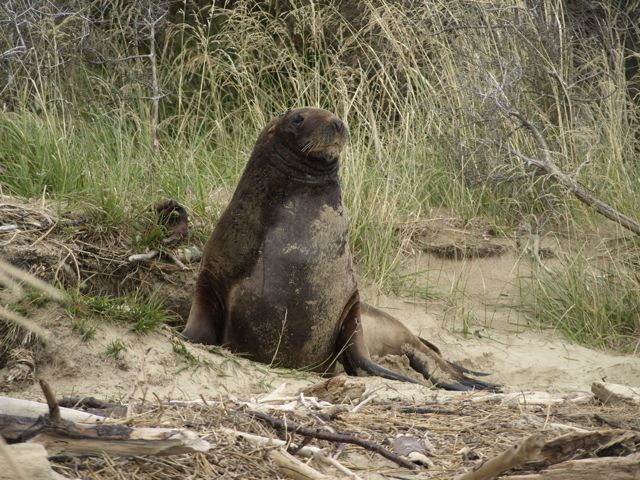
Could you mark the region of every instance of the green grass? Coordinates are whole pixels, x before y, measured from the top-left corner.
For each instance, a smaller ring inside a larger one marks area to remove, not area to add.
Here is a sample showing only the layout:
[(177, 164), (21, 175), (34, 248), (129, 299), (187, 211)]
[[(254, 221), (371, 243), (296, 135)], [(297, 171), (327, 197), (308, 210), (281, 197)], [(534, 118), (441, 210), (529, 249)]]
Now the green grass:
[[(434, 209), (443, 209), (464, 220), (487, 216), (500, 231), (511, 231), (524, 222), (542, 228), (589, 229), (597, 216), (546, 178), (533, 177), (514, 152), (540, 157), (532, 137), (504, 112), (516, 108), (542, 131), (558, 165), (624, 213), (640, 212), (640, 183), (637, 176), (638, 108), (628, 96), (624, 54), (616, 23), (623, 13), (603, 6), (603, 40), (582, 35), (559, 2), (544, 0), (535, 10), (522, 0), (507, 4), (436, 0), (409, 8), (388, 0), (359, 2), (358, 11), (367, 21), (352, 16), (344, 5), (291, 2), (279, 18), (260, 3), (239, 0), (232, 9), (215, 7), (181, 19), (178, 12), (157, 38), (159, 84), (161, 93), (157, 151), (152, 147), (150, 66), (145, 33), (123, 28), (128, 20), (144, 24), (133, 7), (111, 26), (89, 27), (90, 40), (110, 58), (133, 58), (97, 68), (74, 44), (79, 24), (70, 21), (44, 33), (35, 49), (42, 49), (41, 61), (56, 74), (44, 76), (14, 55), (7, 60), (24, 77), (14, 76), (3, 92), (14, 92), (10, 109), (0, 111), (0, 186), (3, 192), (30, 198), (44, 196), (63, 200), (85, 212), (94, 229), (128, 231), (136, 249), (157, 245), (159, 231), (134, 232), (137, 221), (156, 199), (174, 198), (187, 207), (192, 217), (203, 221), (198, 237), (206, 237), (225, 205), (219, 190), (232, 190), (261, 128), (273, 116), (293, 106), (312, 105), (331, 109), (348, 123), (351, 136), (340, 168), (344, 197), (350, 217), (351, 243), (360, 277), (386, 291), (410, 290), (428, 298), (428, 287), (398, 284), (403, 264), (402, 239), (395, 228), (398, 221), (428, 215)], [(126, 312), (136, 331), (146, 331), (164, 320), (153, 306), (153, 320), (143, 320), (136, 309)], [(128, 304), (110, 300), (107, 307), (89, 306), (117, 319)], [(61, 71), (46, 48), (54, 43), (71, 62)]]
[(108, 344), (105, 350), (105, 354), (116, 359), (118, 358), (120, 354), (125, 348), (125, 347), (121, 340), (115, 339)]
[(93, 322), (93, 320), (81, 318), (73, 318), (71, 321), (71, 326), (73, 331), (80, 335), (81, 339), (84, 341), (88, 341), (94, 338), (97, 330), (96, 326)]
[(637, 352), (640, 345), (640, 276), (638, 272), (616, 262), (594, 262), (579, 254), (571, 258), (567, 258), (561, 267), (552, 272), (538, 272), (531, 281), (529, 294), (525, 297), (538, 322), (542, 325), (551, 326), (561, 332), (571, 341), (601, 348), (614, 348), (629, 352)]
[(75, 292), (68, 306), (69, 312), (73, 317), (74, 327), (76, 322), (81, 323), (88, 318), (102, 318), (128, 326), (135, 333), (142, 334), (154, 331), (161, 325), (170, 321), (173, 317), (167, 312), (158, 298), (152, 295), (147, 296), (140, 293), (127, 294), (119, 297), (101, 296), (87, 296)]

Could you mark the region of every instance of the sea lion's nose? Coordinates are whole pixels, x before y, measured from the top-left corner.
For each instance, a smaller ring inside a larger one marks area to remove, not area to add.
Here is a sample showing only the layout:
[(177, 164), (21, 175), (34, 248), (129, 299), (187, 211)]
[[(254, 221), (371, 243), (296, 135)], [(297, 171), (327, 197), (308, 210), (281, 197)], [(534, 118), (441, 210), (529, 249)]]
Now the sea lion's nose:
[(343, 132), (345, 128), (344, 124), (339, 118), (336, 117), (332, 118), (331, 123), (336, 131), (339, 133)]

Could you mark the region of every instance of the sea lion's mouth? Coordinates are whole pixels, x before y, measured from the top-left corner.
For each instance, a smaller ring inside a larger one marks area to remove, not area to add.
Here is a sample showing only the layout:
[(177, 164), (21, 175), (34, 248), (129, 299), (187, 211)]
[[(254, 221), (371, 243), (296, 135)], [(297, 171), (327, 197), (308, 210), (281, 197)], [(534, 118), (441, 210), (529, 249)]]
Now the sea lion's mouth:
[(335, 143), (316, 145), (306, 151), (308, 157), (324, 160), (328, 162), (333, 162), (338, 161), (344, 146), (343, 142), (336, 141)]

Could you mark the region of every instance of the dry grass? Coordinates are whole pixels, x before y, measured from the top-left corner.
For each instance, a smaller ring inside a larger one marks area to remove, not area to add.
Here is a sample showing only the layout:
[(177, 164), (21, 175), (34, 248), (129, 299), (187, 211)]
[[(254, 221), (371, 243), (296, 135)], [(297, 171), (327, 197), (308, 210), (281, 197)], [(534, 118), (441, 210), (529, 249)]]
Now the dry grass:
[[(308, 444), (324, 448), (329, 455), (337, 455), (340, 462), (364, 478), (379, 478), (375, 474), (404, 478), (452, 478), (454, 474), (470, 468), (482, 460), (495, 456), (531, 434), (542, 432), (547, 439), (562, 435), (572, 428), (597, 429), (615, 425), (622, 428), (636, 428), (640, 426), (632, 408), (604, 407), (595, 404), (575, 405), (569, 403), (552, 406), (522, 406), (492, 402), (475, 402), (473, 394), (443, 396), (443, 403), (408, 404), (400, 401), (365, 406), (356, 413), (342, 413), (332, 419), (319, 421), (320, 410), (302, 408), (287, 414), (287, 418), (300, 424), (315, 428), (332, 428), (357, 435), (387, 448), (397, 435), (410, 435), (432, 448), (426, 455), (435, 463), (434, 467), (410, 473), (359, 447), (351, 446), (342, 447), (328, 442), (313, 440)], [(224, 428), (275, 438), (273, 430), (237, 410), (237, 403), (211, 401), (208, 406), (200, 405), (172, 407), (149, 404), (136, 406), (132, 424), (138, 426), (189, 427), (213, 445), (211, 451), (205, 454), (185, 455), (166, 458), (157, 457), (62, 459), (55, 460), (54, 468), (69, 477), (78, 477), (94, 480), (126, 479), (135, 480), (160, 480), (181, 477), (234, 479), (239, 478), (266, 479), (281, 478), (268, 455), (270, 447), (260, 447), (222, 432)], [(299, 444), (303, 438), (286, 436), (288, 440)], [(311, 465), (320, 470), (326, 468), (312, 459)], [(426, 408), (425, 413), (408, 413), (413, 409)], [(567, 425), (567, 429), (558, 429), (557, 424)], [(282, 413), (271, 413), (279, 418)]]

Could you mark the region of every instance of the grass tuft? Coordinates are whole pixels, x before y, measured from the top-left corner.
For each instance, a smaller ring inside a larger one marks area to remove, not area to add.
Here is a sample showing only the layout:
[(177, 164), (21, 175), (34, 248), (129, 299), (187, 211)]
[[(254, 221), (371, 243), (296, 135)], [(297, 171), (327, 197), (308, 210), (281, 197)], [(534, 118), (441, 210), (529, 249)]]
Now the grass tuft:
[(601, 348), (614, 348), (629, 352), (637, 352), (640, 343), (640, 274), (616, 263), (609, 263), (599, 266), (582, 255), (578, 255), (574, 258), (566, 259), (561, 268), (551, 273), (544, 271), (538, 272), (532, 280), (532, 288), (528, 297), (529, 305), (540, 325), (549, 325), (560, 331), (571, 341)]
[(69, 306), (70, 314), (75, 317), (74, 322), (93, 317), (104, 318), (130, 327), (132, 331), (138, 334), (142, 334), (154, 331), (161, 325), (170, 321), (172, 317), (165, 309), (157, 297), (152, 295), (148, 296), (141, 293), (133, 293), (118, 297), (100, 296), (87, 296), (77, 293), (73, 297)]

